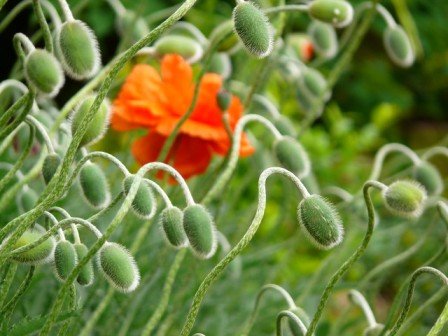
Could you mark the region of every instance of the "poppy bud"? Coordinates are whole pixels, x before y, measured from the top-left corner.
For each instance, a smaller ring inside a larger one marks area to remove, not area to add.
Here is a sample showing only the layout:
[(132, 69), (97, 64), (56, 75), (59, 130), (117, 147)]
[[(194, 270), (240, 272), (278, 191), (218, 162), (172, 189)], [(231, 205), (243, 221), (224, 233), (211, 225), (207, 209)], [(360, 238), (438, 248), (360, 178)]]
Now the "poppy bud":
[(428, 162), (422, 161), (420, 165), (415, 166), (413, 170), (413, 178), (418, 182), (423, 185), (426, 190), (427, 194), (432, 195), (438, 195), (442, 192), (444, 183), (442, 178), (439, 172), (433, 165)]
[(45, 157), (42, 168), (42, 173), (45, 183), (48, 184), (55, 174), (59, 166), (61, 161), (59, 156), (57, 154), (53, 153), (54, 154), (49, 154)]
[[(89, 286), (93, 283), (94, 279), (94, 272), (92, 262), (90, 259), (81, 269), (77, 277), (77, 281), (80, 285), (85, 286)], [(78, 244), (74, 244), (78, 261), (82, 260), (87, 254), (88, 253), (88, 249), (85, 244), (80, 243)]]
[(166, 35), (157, 40), (154, 45), (154, 49), (159, 56), (162, 56), (168, 54), (177, 54), (183, 57), (186, 61), (191, 62), (197, 61), (201, 58), (203, 54), (203, 50), (201, 46), (198, 42), (191, 38), (186, 36), (178, 35)]
[(211, 57), (209, 67), (209, 71), (213, 73), (217, 73), (218, 74), (225, 79), (229, 78), (232, 72), (232, 66), (229, 55), (225, 53), (221, 52), (215, 52)]
[(79, 20), (72, 21), (68, 21), (63, 23), (59, 29), (56, 36), (56, 42), (55, 47), (57, 51), (56, 53), (60, 58), (63, 67), (67, 74), (74, 79), (80, 80), (92, 77), (98, 70), (100, 66), (100, 53), (97, 38), (88, 26), (83, 22)]
[(327, 250), (339, 244), (343, 238), (343, 229), (342, 222), (337, 212), (332, 204), (319, 195), (312, 195), (305, 198), (299, 203), (298, 210), (298, 218), (300, 226), (303, 228), (305, 236), (314, 244), (319, 248)]
[(296, 135), (296, 130), (295, 130), (293, 125), (289, 118), (283, 115), (279, 115), (273, 122), (274, 125), (281, 134), (286, 136), (295, 137)]
[(103, 275), (112, 286), (113, 286), (118, 290), (125, 293), (133, 291), (138, 286), (140, 279), (140, 275), (133, 256), (121, 244), (106, 242), (102, 248), (98, 251), (98, 266)]
[[(20, 263), (34, 265), (46, 263), (51, 261), (53, 256), (53, 252), (55, 248), (55, 241), (53, 237), (49, 237), (49, 238), (37, 246), (33, 248), (26, 252), (21, 253), (13, 256), (12, 259)], [(37, 224), (32, 228), (26, 230), (20, 238), (16, 242), (13, 249), (17, 249), (24, 246), (29, 244), (39, 239), (43, 236), (46, 231), (42, 226)]]
[(263, 58), (269, 55), (273, 48), (273, 30), (265, 14), (251, 2), (238, 1), (238, 5), (234, 8), (233, 13), (234, 28), (236, 33), (248, 51), (258, 58)]
[(17, 196), (16, 200), (19, 207), (23, 212), (27, 212), (33, 209), (37, 202), (38, 198), (38, 196), (34, 190), (27, 187), (24, 191)]
[(389, 210), (397, 215), (405, 217), (418, 217), (422, 212), (424, 203), (426, 199), (426, 194), (425, 190), (418, 182), (412, 181), (397, 181), (393, 183), (383, 191), (382, 195)]
[(160, 215), (160, 223), (166, 238), (170, 245), (176, 248), (184, 247), (188, 245), (188, 240), (183, 227), (183, 212), (177, 207), (172, 206), (163, 210)]
[[(107, 128), (109, 121), (110, 112), (110, 108), (109, 104), (105, 101), (103, 101), (94, 116), (87, 128), (80, 143), (80, 147), (93, 144), (100, 140), (104, 134)], [(81, 122), (84, 117), (89, 111), (96, 97), (94, 96), (88, 96), (81, 102), (75, 111), (71, 120), (71, 127), (72, 135), (74, 136)]]
[(227, 111), (230, 105), (232, 100), (232, 96), (227, 90), (223, 89), (222, 89), (218, 91), (217, 96), (217, 103), (222, 112)]
[(401, 26), (397, 25), (393, 27), (387, 27), (385, 31), (384, 30), (383, 40), (386, 51), (391, 60), (397, 65), (403, 67), (408, 67), (412, 65), (415, 59), (415, 54), (408, 36)]
[[(305, 96), (312, 100), (312, 99), (316, 99), (322, 95), (325, 91), (327, 82), (320, 72), (311, 68), (307, 68), (303, 71), (303, 75), (300, 77), (299, 86)], [(329, 93), (324, 97), (326, 101), (331, 97), (331, 93)]]
[(71, 242), (64, 240), (60, 240), (56, 245), (54, 253), (54, 267), (57, 278), (61, 281), (65, 281), (69, 275), (76, 265), (77, 261), (77, 254), (75, 248)]
[[(150, 218), (152, 216), (155, 209), (155, 201), (153, 193), (151, 187), (146, 183), (142, 180), (139, 186), (136, 194), (132, 202), (132, 208), (137, 216), (144, 219)], [(123, 190), (126, 195), (128, 194), (135, 177), (131, 175), (125, 178), (123, 182)]]
[(50, 97), (56, 96), (63, 85), (65, 80), (61, 66), (57, 59), (49, 52), (43, 49), (35, 49), (28, 54), (24, 63), (24, 70), (25, 76), (30, 84), (32, 86), (38, 91)]
[(314, 48), (318, 54), (327, 59), (329, 59), (335, 56), (338, 50), (338, 42), (336, 33), (334, 27), (328, 24), (319, 21), (313, 20), (308, 28), (308, 33), (310, 36)]
[(96, 208), (101, 208), (105, 207), (108, 203), (110, 199), (110, 195), (107, 181), (105, 176), (103, 172), (99, 166), (93, 163), (86, 163), (81, 169), (79, 176), (79, 180), (81, 188), (82, 193), (87, 203)]
[(217, 247), (217, 241), (216, 234), (212, 217), (202, 205), (194, 204), (195, 205), (190, 205), (184, 209), (183, 220), (183, 227), (188, 238), (191, 247), (193, 251), (198, 257), (206, 259), (214, 255)]
[(311, 17), (315, 19), (332, 25), (335, 27), (340, 28), (344, 27), (348, 25), (352, 22), (354, 12), (353, 8), (349, 2), (342, 0), (314, 0), (308, 4), (308, 12)]
[(149, 30), (148, 26), (143, 18), (138, 16), (135, 12), (127, 10), (123, 15), (118, 15), (116, 23), (117, 29), (121, 36), (127, 38), (128, 36), (133, 44), (148, 34)]
[(303, 148), (301, 144), (294, 139), (288, 136), (284, 136), (275, 142), (273, 147), (274, 153), (281, 165), (292, 172), (297, 175), (300, 175), (309, 170), (310, 161), (306, 152)]

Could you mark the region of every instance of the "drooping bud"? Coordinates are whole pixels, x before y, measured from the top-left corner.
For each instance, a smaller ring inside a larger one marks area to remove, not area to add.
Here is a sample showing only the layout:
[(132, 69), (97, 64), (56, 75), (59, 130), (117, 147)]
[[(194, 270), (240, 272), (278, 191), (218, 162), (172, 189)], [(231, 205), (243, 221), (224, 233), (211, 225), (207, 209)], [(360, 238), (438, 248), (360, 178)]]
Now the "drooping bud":
[[(53, 237), (50, 237), (42, 243), (26, 252), (21, 253), (13, 256), (12, 259), (20, 263), (34, 265), (46, 263), (51, 261), (53, 257), (53, 252), (55, 248), (55, 241)], [(33, 228), (26, 230), (20, 238), (16, 242), (13, 249), (17, 249), (24, 246), (29, 244), (41, 238), (45, 234), (46, 230), (40, 225), (36, 224)]]
[(313, 20), (308, 28), (308, 33), (312, 41), (313, 46), (316, 52), (321, 56), (327, 59), (333, 58), (336, 54), (338, 50), (338, 42), (336, 33), (334, 27), (328, 24), (319, 21)]
[(383, 40), (386, 51), (388, 55), (395, 64), (402, 67), (407, 67), (411, 66), (414, 62), (415, 58), (415, 54), (408, 36), (401, 26), (397, 25), (393, 27), (387, 27), (385, 31), (384, 30)]
[(56, 277), (61, 281), (65, 281), (69, 275), (76, 265), (77, 261), (77, 254), (74, 245), (68, 241), (64, 240), (58, 242), (55, 249), (54, 254), (54, 266)]
[(203, 49), (201, 45), (193, 39), (189, 37), (181, 35), (166, 35), (157, 40), (154, 45), (154, 50), (156, 51), (157, 55), (162, 56), (168, 54), (177, 54), (181, 56), (188, 62), (196, 62), (202, 57), (203, 53)]
[(290, 119), (287, 117), (283, 115), (279, 115), (273, 122), (274, 125), (277, 129), (282, 135), (289, 136), (293, 138), (297, 135), (294, 127)]
[(344, 27), (348, 25), (352, 22), (354, 12), (353, 8), (349, 2), (342, 0), (314, 0), (308, 4), (308, 12), (311, 17), (322, 22), (330, 24), (335, 27), (340, 28)]
[(98, 251), (98, 266), (104, 276), (108, 281), (112, 285), (119, 291), (127, 293), (135, 290), (139, 283), (140, 279), (140, 274), (133, 257), (126, 248), (121, 245), (116, 243), (106, 242), (102, 248)]
[(428, 162), (422, 161), (419, 165), (415, 166), (413, 170), (413, 178), (418, 182), (423, 185), (426, 190), (428, 195), (438, 195), (442, 192), (444, 184), (443, 180), (439, 172), (432, 164)]
[[(87, 129), (80, 143), (80, 147), (93, 144), (100, 140), (106, 131), (108, 126), (110, 113), (111, 110), (108, 102), (104, 100), (99, 107), (90, 123), (87, 127)], [(71, 120), (71, 127), (72, 135), (74, 136), (79, 127), (83, 118), (89, 111), (96, 97), (92, 95), (85, 98), (79, 105), (76, 109)]]
[[(94, 274), (93, 265), (91, 260), (89, 260), (81, 269), (79, 273), (77, 278), (77, 282), (81, 285), (86, 287), (91, 285), (93, 283), (94, 279)], [(74, 244), (78, 261), (82, 260), (87, 254), (88, 250), (87, 246), (81, 243), (79, 244)]]
[(38, 197), (37, 193), (32, 189), (28, 188), (22, 191), (24, 192), (19, 193), (16, 198), (17, 204), (19, 208), (22, 212), (27, 212), (33, 209), (37, 203)]
[(188, 239), (185, 233), (183, 226), (183, 212), (177, 207), (168, 207), (161, 212), (160, 217), (160, 223), (165, 236), (170, 245), (176, 248), (183, 247), (188, 245)]
[(301, 175), (309, 171), (310, 165), (310, 161), (306, 152), (303, 148), (300, 143), (293, 138), (288, 136), (284, 136), (274, 142), (273, 150), (275, 155), (279, 161), (282, 165), (284, 167), (292, 172), (297, 175)]
[(102, 208), (106, 206), (109, 202), (110, 198), (110, 194), (108, 185), (106, 177), (101, 168), (97, 165), (93, 163), (86, 163), (81, 169), (79, 175), (79, 180), (81, 188), (82, 193), (87, 203), (96, 208)]
[(225, 79), (229, 78), (232, 72), (232, 66), (229, 55), (223, 52), (215, 52), (211, 57), (210, 63), (209, 66), (209, 72), (216, 73), (220, 75), (223, 79)]
[(199, 257), (206, 259), (214, 255), (217, 247), (217, 241), (216, 234), (212, 217), (202, 205), (197, 204), (187, 206), (184, 210), (183, 219), (183, 227), (193, 252)]
[(273, 46), (273, 30), (265, 14), (251, 2), (246, 2), (240, 1), (236, 6), (233, 11), (234, 30), (243, 44), (249, 52), (258, 58), (263, 58), (267, 56), (272, 52)]
[(418, 217), (423, 211), (426, 194), (425, 190), (418, 182), (412, 181), (397, 181), (393, 183), (383, 191), (382, 195), (389, 210), (397, 215), (405, 217)]
[(49, 52), (43, 49), (35, 49), (28, 54), (24, 63), (24, 70), (25, 76), (30, 84), (32, 86), (38, 91), (50, 97), (56, 96), (59, 92), (64, 83), (65, 80), (61, 66), (57, 59)]
[(227, 90), (223, 89), (222, 89), (218, 91), (216, 99), (217, 99), (217, 103), (222, 112), (227, 111), (231, 103), (232, 99), (232, 94), (230, 94)]
[[(315, 99), (319, 98), (324, 92), (326, 88), (327, 83), (325, 79), (320, 72), (314, 69), (310, 68), (306, 68), (303, 72), (299, 82), (299, 88), (305, 96), (307, 96), (311, 102)], [(328, 93), (324, 98), (326, 102), (330, 97), (332, 93)]]
[(67, 74), (74, 79), (80, 80), (92, 77), (98, 70), (100, 66), (100, 53), (97, 38), (88, 26), (83, 22), (79, 20), (72, 20), (63, 23), (57, 32), (55, 47), (57, 50), (57, 54), (61, 61), (63, 67)]
[(55, 153), (51, 154), (49, 154), (45, 157), (42, 168), (42, 173), (45, 183), (48, 184), (55, 174), (61, 162), (60, 157)]
[[(151, 218), (155, 210), (155, 201), (153, 193), (151, 187), (146, 183), (142, 180), (139, 186), (136, 194), (132, 202), (132, 208), (137, 216), (141, 218), (146, 219)], [(125, 178), (123, 182), (123, 192), (127, 195), (135, 178), (136, 177), (132, 175)]]
[(299, 203), (298, 210), (298, 217), (300, 226), (303, 228), (305, 236), (314, 244), (318, 247), (327, 250), (337, 245), (343, 240), (343, 229), (342, 222), (338, 213), (332, 204), (319, 195), (312, 195), (305, 198)]

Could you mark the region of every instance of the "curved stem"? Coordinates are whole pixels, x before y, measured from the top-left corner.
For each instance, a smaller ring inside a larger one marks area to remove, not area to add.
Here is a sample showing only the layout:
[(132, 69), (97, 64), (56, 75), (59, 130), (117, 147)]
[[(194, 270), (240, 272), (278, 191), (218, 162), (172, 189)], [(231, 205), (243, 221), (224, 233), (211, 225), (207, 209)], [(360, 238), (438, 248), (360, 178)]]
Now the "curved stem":
[(179, 21), (174, 24), (170, 29), (170, 30), (179, 29), (179, 28), (184, 30), (190, 33), (201, 45), (205, 45), (209, 43), (207, 39), (204, 35), (197, 27), (190, 23), (185, 21)]
[(0, 154), (1, 154), (9, 147), (14, 138), (22, 128), (27, 126), (27, 124), (21, 124), (16, 128), (6, 137), (4, 139), (0, 144)]
[(447, 323), (448, 321), (448, 302), (447, 302), (442, 312), (434, 325), (431, 329), (427, 336), (435, 336), (439, 335), (439, 334)]
[(365, 298), (359, 291), (355, 290), (350, 290), (349, 292), (349, 296), (352, 302), (360, 307), (364, 314), (368, 323), (368, 327), (372, 327), (378, 324), (377, 323), (374, 315), (369, 304), (368, 303)]
[[(21, 93), (26, 94), (29, 90), (27, 86), (21, 82), (15, 79), (9, 79), (2, 81), (0, 84), (0, 94), (7, 88), (13, 88), (19, 90)], [(33, 104), (32, 111), (36, 113), (40, 110), (39, 109), (35, 101), (33, 101)]]
[(34, 11), (36, 15), (41, 29), (43, 34), (43, 36), (45, 43), (46, 50), (51, 53), (53, 52), (53, 41), (51, 33), (47, 22), (43, 13), (42, 8), (40, 2), (40, 0), (32, 0)]
[(5, 269), (4, 277), (1, 283), (0, 292), (0, 308), (3, 307), (3, 304), (6, 298), (9, 291), (11, 285), (14, 280), (18, 264), (14, 262), (12, 262), (7, 265)]
[(301, 321), (299, 317), (294, 314), (293, 312), (286, 310), (284, 311), (280, 312), (277, 317), (276, 324), (276, 334), (277, 336), (281, 336), (283, 335), (282, 331), (281, 324), (283, 318), (286, 317), (292, 320), (300, 329), (303, 335), (307, 333), (307, 329), (303, 322)]
[(268, 15), (277, 13), (291, 11), (308, 12), (308, 6), (306, 5), (283, 5), (285, 6), (281, 6), (273, 7), (263, 10), (264, 13)]
[(311, 336), (315, 330), (318, 322), (322, 314), (332, 289), (339, 280), (346, 272), (359, 258), (365, 250), (372, 236), (374, 227), (374, 216), (375, 218), (374, 210), (369, 191), (371, 187), (383, 190), (385, 186), (383, 184), (376, 181), (368, 181), (364, 184), (363, 191), (364, 197), (368, 212), (368, 218), (367, 231), (361, 244), (348, 260), (341, 266), (331, 278), (322, 295), (316, 312), (309, 326), (306, 336)]
[(36, 119), (32, 116), (31, 115), (27, 115), (25, 119), (25, 123), (26, 122), (33, 125), (39, 132), (44, 140), (45, 144), (47, 147), (49, 154), (54, 154), (55, 152), (54, 147), (50, 138), (43, 125)]
[(422, 159), (426, 161), (430, 159), (432, 157), (436, 155), (442, 155), (448, 158), (448, 148), (446, 147), (439, 146), (435, 146), (426, 151), (421, 157)]
[(60, 5), (60, 6), (65, 17), (65, 21), (73, 21), (75, 20), (68, 4), (66, 1), (67, 0), (60, 0), (58, 1)]
[[(27, 92), (20, 98), (1, 115), (0, 120), (0, 128), (3, 129), (7, 124), (10, 120), (13, 115), (18, 111), (26, 104), (27, 104), (29, 99), (30, 99), (30, 92)], [(2, 134), (6, 132), (1, 132), (0, 134)], [(6, 133), (7, 134), (9, 135), (9, 133)]]
[[(13, 42), (16, 52), (21, 60), (23, 62), (28, 54), (36, 49), (35, 48), (35, 47), (31, 41), (25, 34), (21, 33), (16, 33), (13, 38)], [(23, 49), (24, 47), (25, 51)]]
[(34, 102), (35, 94), (34, 90), (31, 90), (23, 96), (12, 106), (6, 111), (4, 115), (8, 113), (14, 114), (17, 111), (22, 108), (22, 111), (15, 117), (13, 121), (8, 124), (7, 126), (3, 125), (0, 126), (1, 131), (0, 132), (0, 142), (15, 129), (25, 118), (32, 108)]
[(370, 9), (375, 8), (377, 12), (381, 15), (384, 20), (389, 28), (393, 28), (397, 25), (394, 19), (387, 9), (383, 6), (380, 4), (376, 4), (376, 6), (369, 2), (365, 2), (361, 4), (356, 8), (357, 15), (360, 14), (366, 10)]
[(89, 218), (88, 220), (93, 223), (94, 222), (98, 220), (102, 215), (106, 213), (116, 205), (123, 197), (123, 192), (119, 192), (115, 197), (109, 204), (106, 208), (102, 209), (95, 214), (90, 217)]
[(336, 186), (329, 186), (321, 189), (321, 194), (329, 194), (334, 195), (338, 197), (344, 202), (351, 202), (354, 198), (354, 196), (350, 193), (344, 189)]
[(233, 140), (233, 144), (230, 151), (229, 158), (227, 165), (225, 169), (216, 180), (211, 189), (207, 193), (204, 197), (202, 201), (203, 204), (209, 203), (212, 199), (218, 195), (227, 184), (232, 174), (236, 167), (237, 162), (241, 144), (241, 139), (244, 127), (251, 122), (256, 121), (262, 124), (273, 134), (276, 139), (280, 139), (282, 136), (280, 132), (276, 128), (269, 120), (259, 115), (251, 114), (242, 117), (237, 123), (235, 128)]
[(213, 269), (203, 280), (194, 297), (188, 316), (181, 332), (181, 336), (186, 336), (190, 333), (195, 321), (202, 301), (208, 289), (214, 281), (231, 261), (247, 246), (257, 231), (263, 218), (266, 205), (266, 179), (273, 174), (280, 174), (290, 179), (295, 185), (302, 195), (302, 197), (307, 197), (309, 193), (298, 178), (292, 173), (285, 169), (276, 167), (272, 167), (263, 171), (259, 178), (258, 187), (258, 205), (256, 213), (250, 226), (242, 238), (238, 243)]
[(156, 190), (162, 198), (164, 202), (166, 207), (174, 206), (172, 204), (172, 203), (169, 198), (165, 191), (155, 182), (151, 180), (147, 179), (144, 179), (145, 183), (146, 183), (152, 188)]
[(118, 16), (122, 17), (124, 16), (126, 12), (126, 8), (123, 5), (119, 0), (106, 0)]

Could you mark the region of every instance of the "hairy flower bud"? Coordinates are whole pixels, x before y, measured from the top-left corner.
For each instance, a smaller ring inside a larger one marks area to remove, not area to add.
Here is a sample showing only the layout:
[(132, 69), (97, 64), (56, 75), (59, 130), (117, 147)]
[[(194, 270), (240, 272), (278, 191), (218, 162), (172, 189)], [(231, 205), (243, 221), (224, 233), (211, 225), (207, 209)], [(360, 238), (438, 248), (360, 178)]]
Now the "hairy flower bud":
[(393, 183), (383, 191), (382, 195), (389, 210), (397, 215), (405, 217), (417, 217), (421, 215), (426, 197), (425, 189), (417, 182), (413, 181), (397, 181)]
[[(26, 252), (21, 253), (13, 256), (12, 259), (17, 262), (32, 265), (43, 264), (51, 261), (53, 257), (53, 252), (55, 248), (55, 241), (53, 237), (50, 237), (42, 243)], [(16, 242), (13, 249), (17, 249), (24, 246), (29, 244), (39, 239), (43, 236), (46, 231), (42, 226), (36, 224), (33, 228), (27, 229), (23, 234)]]
[(287, 136), (294, 138), (297, 135), (293, 125), (290, 119), (287, 117), (283, 115), (279, 115), (273, 122), (274, 125), (281, 134)]
[[(81, 269), (77, 277), (77, 281), (80, 285), (85, 286), (89, 286), (93, 283), (94, 279), (94, 274), (93, 265), (91, 260), (89, 260)], [(81, 243), (79, 244), (74, 244), (78, 261), (82, 260), (87, 254), (88, 250), (87, 246)]]
[(69, 275), (76, 265), (77, 261), (77, 254), (74, 246), (71, 242), (64, 240), (60, 240), (56, 245), (54, 253), (54, 268), (56, 276), (60, 281), (65, 281)]
[(393, 27), (387, 27), (385, 31), (384, 30), (383, 40), (386, 51), (388, 55), (395, 64), (402, 67), (407, 67), (411, 66), (414, 62), (415, 58), (415, 54), (408, 36), (401, 26), (397, 25)]
[(308, 28), (308, 33), (310, 36), (315, 51), (321, 56), (327, 59), (333, 58), (336, 54), (338, 50), (338, 42), (336, 33), (334, 27), (328, 24), (315, 20), (313, 20)]
[(172, 206), (163, 210), (160, 215), (160, 224), (165, 236), (165, 237), (169, 244), (176, 248), (184, 247), (188, 245), (188, 239), (185, 233), (183, 226), (183, 212), (177, 207)]
[(273, 147), (274, 153), (281, 165), (292, 172), (297, 175), (301, 175), (309, 171), (310, 166), (310, 162), (307, 154), (300, 143), (293, 138), (288, 136), (284, 136), (275, 142)]
[(198, 42), (191, 38), (186, 36), (180, 35), (166, 35), (157, 40), (154, 44), (154, 49), (159, 56), (163, 56), (167, 54), (177, 54), (183, 57), (187, 61), (192, 63), (198, 61), (202, 57), (203, 53), (203, 48)]
[(428, 162), (422, 161), (420, 165), (415, 166), (413, 170), (413, 178), (418, 182), (423, 185), (429, 195), (438, 195), (442, 192), (444, 184), (442, 177), (437, 169), (432, 164)]
[(108, 185), (106, 177), (101, 168), (97, 165), (93, 163), (86, 163), (81, 169), (79, 175), (79, 180), (81, 188), (82, 193), (84, 197), (88, 204), (95, 208), (103, 208), (109, 203), (110, 199), (110, 194)]
[(42, 173), (45, 183), (48, 184), (51, 180), (55, 174), (61, 162), (60, 158), (57, 154), (53, 153), (54, 154), (49, 154), (45, 157), (42, 168)]
[(335, 27), (340, 28), (344, 27), (348, 25), (352, 22), (354, 12), (353, 8), (349, 2), (342, 0), (315, 0), (310, 2), (308, 6), (308, 12), (311, 17), (315, 19), (332, 25)]
[(22, 212), (27, 212), (33, 209), (37, 203), (38, 197), (37, 193), (33, 190), (33, 189), (27, 188), (17, 195), (16, 200), (17, 204), (19, 208)]
[(221, 111), (227, 111), (231, 103), (232, 97), (232, 96), (227, 90), (223, 89), (222, 89), (218, 91), (217, 96), (217, 103)]
[[(136, 194), (132, 202), (132, 208), (137, 216), (144, 219), (151, 218), (155, 210), (155, 201), (153, 193), (151, 187), (146, 183), (142, 180), (139, 186)], [(128, 194), (135, 177), (131, 175), (125, 178), (123, 182), (123, 190), (126, 195)]]
[[(315, 99), (318, 99), (324, 92), (326, 88), (327, 83), (325, 79), (320, 72), (314, 69), (310, 68), (306, 68), (303, 72), (299, 82), (299, 87), (302, 92), (311, 102)], [(330, 97), (332, 93), (329, 93), (323, 98), (327, 101)]]

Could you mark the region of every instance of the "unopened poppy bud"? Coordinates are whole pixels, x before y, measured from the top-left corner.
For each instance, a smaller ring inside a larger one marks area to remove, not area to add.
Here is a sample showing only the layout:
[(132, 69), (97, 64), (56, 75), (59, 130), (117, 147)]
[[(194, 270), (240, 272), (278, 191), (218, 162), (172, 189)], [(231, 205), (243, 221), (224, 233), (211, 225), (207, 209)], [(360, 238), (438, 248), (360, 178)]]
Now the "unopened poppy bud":
[[(12, 259), (20, 263), (34, 265), (46, 263), (51, 261), (53, 257), (53, 252), (55, 248), (55, 241), (53, 237), (49, 237), (49, 238), (40, 244), (26, 252), (21, 253), (13, 256)], [(32, 228), (26, 230), (20, 238), (16, 242), (13, 249), (17, 249), (24, 246), (29, 244), (39, 239), (43, 236), (46, 231), (42, 226), (37, 224)]]
[(186, 61), (191, 62), (196, 62), (202, 57), (203, 53), (203, 49), (199, 43), (193, 39), (189, 37), (180, 35), (166, 35), (157, 40), (154, 45), (154, 50), (156, 51), (157, 55), (162, 56), (168, 54), (177, 54), (183, 57)]
[(217, 241), (216, 234), (212, 217), (202, 205), (198, 204), (190, 205), (184, 209), (183, 220), (183, 227), (193, 252), (201, 258), (206, 259), (214, 255), (217, 245)]
[(35, 49), (28, 54), (24, 63), (24, 70), (25, 76), (30, 84), (32, 86), (38, 91), (50, 97), (52, 97), (58, 94), (65, 81), (61, 66), (57, 59), (49, 52), (43, 49)]
[(403, 67), (408, 67), (412, 65), (415, 59), (415, 54), (408, 36), (401, 26), (397, 25), (393, 27), (387, 27), (383, 35), (383, 40), (386, 51), (391, 60), (397, 65)]
[(160, 215), (160, 222), (165, 236), (170, 245), (176, 248), (184, 247), (188, 245), (188, 239), (185, 233), (183, 226), (183, 212), (177, 207), (172, 207), (172, 206), (163, 210)]
[(149, 28), (145, 21), (142, 17), (137, 16), (135, 12), (127, 10), (124, 14), (117, 16), (117, 22), (116, 20), (117, 29), (121, 36), (126, 38), (130, 38), (130, 42), (135, 43), (149, 33)]
[(442, 178), (438, 170), (430, 163), (423, 161), (419, 165), (415, 166), (413, 170), (413, 178), (418, 182), (423, 185), (428, 195), (438, 195), (442, 192), (444, 183)]
[(140, 274), (133, 257), (126, 248), (119, 244), (115, 243), (106, 242), (102, 248), (98, 251), (98, 267), (108, 282), (118, 290), (125, 293), (133, 291), (138, 286), (140, 279)]
[(79, 180), (81, 188), (82, 193), (84, 197), (88, 204), (95, 208), (102, 208), (106, 206), (110, 200), (110, 196), (109, 189), (106, 177), (101, 168), (97, 165), (93, 163), (86, 163), (81, 169), (79, 176)]
[[(139, 186), (136, 194), (132, 202), (132, 208), (137, 216), (144, 219), (150, 218), (153, 215), (155, 203), (154, 195), (150, 186), (142, 180)], [(125, 178), (123, 182), (123, 192), (127, 195), (135, 178), (136, 177), (132, 175)]]
[(25, 190), (17, 196), (16, 200), (20, 209), (24, 212), (27, 212), (33, 209), (36, 204), (38, 199), (38, 195), (37, 194), (33, 189), (28, 188)]
[(308, 28), (308, 33), (312, 41), (313, 46), (316, 52), (324, 58), (329, 59), (335, 56), (338, 50), (338, 42), (336, 33), (334, 27), (328, 24), (315, 20), (313, 20)]
[(65, 281), (69, 275), (76, 265), (77, 261), (77, 254), (74, 245), (68, 241), (64, 240), (58, 242), (55, 249), (54, 254), (54, 268), (56, 276), (60, 281)]
[(45, 157), (42, 168), (42, 173), (45, 183), (48, 184), (55, 174), (61, 162), (60, 158), (57, 154), (53, 153), (54, 154), (49, 154)]
[[(80, 147), (93, 144), (100, 140), (106, 131), (108, 126), (110, 113), (110, 107), (107, 101), (103, 101), (98, 109), (95, 114), (95, 115), (87, 127), (87, 128), (80, 143)], [(79, 127), (83, 118), (89, 111), (96, 97), (94, 96), (88, 96), (81, 102), (75, 111), (71, 120), (71, 127), (72, 135), (74, 136)]]
[(314, 244), (318, 247), (324, 249), (330, 249), (340, 243), (343, 238), (343, 229), (342, 222), (338, 213), (332, 204), (319, 195), (312, 195), (305, 198), (299, 203), (298, 210), (298, 218), (300, 226), (303, 228), (305, 236)]
[(348, 25), (352, 22), (354, 12), (352, 6), (349, 2), (342, 0), (314, 0), (308, 4), (308, 12), (311, 17), (315, 19), (332, 25), (335, 27), (340, 28), (344, 27)]
[[(89, 260), (81, 269), (77, 277), (77, 281), (80, 285), (85, 286), (89, 286), (93, 283), (94, 279), (94, 274), (93, 265), (91, 260)], [(78, 262), (79, 261), (83, 259), (87, 254), (88, 250), (87, 246), (81, 243), (76, 243), (74, 245), (76, 252)]]
[(292, 172), (297, 175), (300, 175), (304, 173), (309, 170), (310, 161), (306, 152), (303, 148), (301, 144), (294, 139), (288, 136), (284, 136), (275, 142), (273, 147), (274, 153), (277, 158), (282, 165), (284, 167)]
[(425, 190), (418, 182), (412, 181), (396, 181), (386, 188), (384, 190), (382, 194), (385, 202), (390, 211), (400, 216), (407, 217), (418, 217), (422, 212), (424, 203), (426, 199), (426, 194)]
[(234, 30), (247, 50), (255, 56), (259, 58), (263, 58), (269, 55), (273, 48), (273, 30), (265, 14), (251, 2), (238, 1), (238, 3), (233, 11)]
[(227, 111), (230, 105), (232, 100), (232, 96), (227, 90), (223, 89), (222, 89), (218, 91), (217, 96), (217, 103), (221, 111)]
[[(326, 88), (327, 83), (325, 79), (320, 72), (316, 70), (311, 68), (306, 68), (308, 69), (304, 70), (299, 82), (300, 88), (305, 96), (311, 99), (315, 99), (320, 97), (324, 92)], [(330, 99), (331, 93), (329, 93), (323, 98), (326, 100)]]
[(63, 22), (57, 33), (55, 47), (57, 50), (57, 54), (60, 58), (63, 67), (67, 74), (74, 79), (80, 80), (92, 77), (98, 70), (100, 66), (100, 53), (97, 38), (88, 26), (83, 22), (79, 20)]
[(295, 130), (293, 125), (289, 118), (283, 115), (278, 116), (273, 122), (274, 125), (281, 134), (286, 136), (295, 137), (296, 135), (296, 130)]

